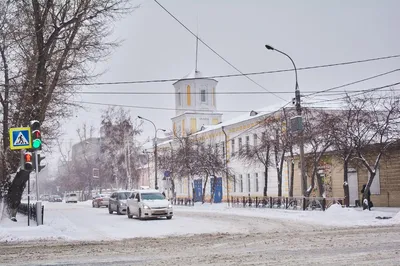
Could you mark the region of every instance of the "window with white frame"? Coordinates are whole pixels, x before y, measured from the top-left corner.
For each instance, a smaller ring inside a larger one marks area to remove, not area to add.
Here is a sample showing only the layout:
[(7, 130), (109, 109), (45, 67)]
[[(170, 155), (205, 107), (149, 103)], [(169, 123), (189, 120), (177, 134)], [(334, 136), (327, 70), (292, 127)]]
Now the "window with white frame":
[(248, 189), (249, 194), (251, 191), (251, 176), (252, 175), (248, 174), (247, 175), (248, 183), (247, 181)]
[(246, 152), (249, 152), (250, 140), (250, 136), (246, 136)]
[(239, 175), (240, 179), (240, 192), (243, 192), (243, 176), (241, 175)]
[(239, 154), (241, 154), (242, 150), (242, 138), (240, 138), (238, 139), (239, 143)]
[(236, 176), (234, 175), (232, 176), (233, 180), (233, 191), (236, 192)]
[(225, 160), (225, 143), (223, 142), (221, 142), (222, 152), (222, 156)]
[(253, 134), (253, 143), (254, 147), (256, 147), (258, 143), (258, 139), (257, 134)]
[(258, 173), (255, 173), (255, 192), (259, 192), (259, 186)]
[(231, 156), (233, 157), (235, 154), (235, 141), (233, 138), (231, 141)]
[[(379, 167), (376, 171), (375, 177), (374, 178), (371, 184), (370, 189), (371, 194), (378, 195), (380, 195), (380, 174)], [(368, 177), (370, 177), (370, 174), (368, 174)]]

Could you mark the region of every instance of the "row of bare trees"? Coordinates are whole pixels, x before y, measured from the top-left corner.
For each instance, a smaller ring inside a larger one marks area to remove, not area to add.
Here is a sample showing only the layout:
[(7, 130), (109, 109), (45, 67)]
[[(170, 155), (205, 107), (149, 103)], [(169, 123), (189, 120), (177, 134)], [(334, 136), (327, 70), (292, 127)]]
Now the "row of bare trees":
[[(320, 197), (325, 195), (324, 181), (322, 175), (318, 174), (323, 158), (328, 154), (342, 161), (344, 173), (343, 180), (344, 193), (347, 205), (349, 203), (348, 172), (349, 166), (356, 167), (365, 167), (369, 174), (367, 185), (363, 196), (366, 197), (382, 158), (390, 147), (398, 141), (400, 132), (397, 126), (400, 116), (399, 97), (393, 93), (383, 95), (371, 92), (357, 97), (346, 96), (345, 104), (341, 109), (311, 108), (303, 108), (303, 114), (304, 128), (303, 139), (306, 149), (306, 175), (312, 181), (304, 196), (309, 196), (317, 185)], [(283, 162), (287, 157), (291, 162), (289, 195), (293, 197), (294, 163), (294, 159), (297, 154), (299, 140), (300, 136), (286, 128), (290, 121), (290, 117), (295, 116), (292, 109), (283, 109), (260, 122), (261, 132), (258, 142), (249, 147), (244, 147), (240, 153), (240, 159), (251, 164), (262, 164), (267, 174), (269, 167), (275, 167), (277, 172), (278, 196), (282, 196), (282, 170)], [(266, 196), (268, 176), (265, 176), (264, 196)]]
[[(303, 139), (306, 151), (305, 159), (306, 165), (306, 177), (311, 183), (303, 190), (304, 196), (310, 196), (311, 192), (317, 189), (320, 196), (325, 196), (329, 188), (320, 172), (323, 161), (327, 156), (340, 160), (343, 166), (343, 187), (347, 205), (349, 204), (348, 167), (365, 167), (369, 174), (367, 188), (364, 193), (365, 198), (374, 178), (381, 159), (386, 153), (390, 146), (398, 141), (400, 132), (397, 126), (400, 116), (399, 97), (393, 93), (386, 95), (370, 92), (357, 97), (345, 96), (345, 105), (341, 108), (334, 109), (322, 108), (303, 108)], [(268, 186), (268, 170), (275, 168), (277, 172), (278, 196), (282, 196), (282, 184), (284, 164), (286, 160), (290, 162), (289, 187), (289, 196), (293, 196), (294, 176), (294, 171), (301, 171), (293, 164), (299, 158), (298, 153), (299, 134), (290, 129), (290, 120), (295, 114), (295, 110), (291, 108), (284, 108), (268, 116), (262, 116), (253, 132), (254, 140), (251, 144), (246, 141), (235, 157), (248, 165), (263, 165), (265, 174), (264, 196), (267, 196)], [(226, 158), (226, 151), (225, 142), (217, 143), (210, 141), (200, 141), (196, 135), (183, 138), (176, 138), (171, 147), (160, 156), (160, 169), (172, 171), (172, 180), (186, 178), (190, 181), (195, 176), (202, 177), (204, 182), (204, 190), (210, 176), (230, 176), (232, 171)]]
[[(187, 136), (185, 137), (175, 137), (174, 142), (170, 142), (170, 146), (160, 150), (159, 161), (159, 168), (163, 171), (169, 171), (171, 174), (170, 179), (171, 185), (171, 189), (175, 194), (176, 181), (183, 182), (186, 178), (187, 182), (188, 199), (190, 196), (190, 191), (192, 190), (191, 181), (198, 176), (203, 178), (204, 184), (203, 186), (202, 201), (205, 201), (207, 183), (210, 182), (210, 178), (223, 177), (229, 177), (231, 174), (231, 169), (226, 165), (225, 156), (225, 146), (224, 142), (216, 143), (209, 141), (203, 141), (194, 136)], [(213, 182), (213, 186), (211, 188), (211, 202), (213, 202), (214, 192), (215, 191), (217, 182)]]
[[(138, 186), (139, 174), (138, 169), (142, 164), (140, 151), (140, 147), (135, 139), (141, 132), (141, 123), (132, 120), (130, 114), (122, 108), (117, 108), (111, 107), (103, 111), (101, 126), (101, 138), (93, 138), (95, 129), (91, 126), (88, 130), (85, 124), (80, 128), (77, 129), (77, 134), (80, 140), (78, 144), (79, 149), (70, 160), (61, 150), (63, 170), (58, 177), (56, 182), (58, 183), (62, 191), (80, 191), (90, 196), (93, 188), (116, 188), (131, 189)], [(93, 169), (98, 169), (98, 178), (94, 178), (93, 173)]]

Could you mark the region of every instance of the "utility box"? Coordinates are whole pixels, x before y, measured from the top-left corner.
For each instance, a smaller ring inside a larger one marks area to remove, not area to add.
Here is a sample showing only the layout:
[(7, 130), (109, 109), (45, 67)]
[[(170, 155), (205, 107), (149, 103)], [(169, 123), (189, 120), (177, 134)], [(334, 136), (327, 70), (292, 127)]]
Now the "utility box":
[(303, 123), (302, 116), (296, 116), (290, 119), (290, 128), (292, 133), (296, 133), (299, 132), (303, 130)]

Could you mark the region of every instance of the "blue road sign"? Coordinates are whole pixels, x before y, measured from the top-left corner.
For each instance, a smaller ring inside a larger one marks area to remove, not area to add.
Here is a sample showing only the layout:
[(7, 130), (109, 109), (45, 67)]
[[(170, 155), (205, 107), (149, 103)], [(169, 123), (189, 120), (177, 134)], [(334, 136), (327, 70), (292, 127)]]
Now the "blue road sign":
[(25, 127), (23, 128), (10, 128), (9, 132), (10, 138), (10, 149), (13, 150), (26, 149), (30, 149), (31, 147), (31, 131), (29, 127)]

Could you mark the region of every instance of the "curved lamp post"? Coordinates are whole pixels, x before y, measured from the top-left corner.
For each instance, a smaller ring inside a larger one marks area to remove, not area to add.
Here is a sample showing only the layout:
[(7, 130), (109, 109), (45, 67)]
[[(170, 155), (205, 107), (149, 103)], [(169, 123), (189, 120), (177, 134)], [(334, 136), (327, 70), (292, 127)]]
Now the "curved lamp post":
[[(275, 51), (286, 56), (288, 58), (289, 58), (293, 65), (295, 73), (295, 104), (298, 117), (299, 116), (301, 116), (302, 112), (300, 100), (300, 92), (298, 84), (298, 79), (297, 68), (293, 60), (289, 55), (284, 52), (277, 49), (271, 46), (266, 44), (265, 47), (269, 50)], [(303, 191), (303, 195), (306, 195), (307, 187), (307, 181), (305, 173), (304, 151), (303, 129), (302, 124), (301, 127), (299, 134), (300, 134), (300, 144), (299, 142), (300, 150), (300, 157), (301, 171), (302, 183)]]
[(139, 119), (147, 121), (151, 123), (154, 127), (155, 132), (154, 141), (154, 156), (155, 164), (154, 162), (155, 168), (155, 189), (158, 189), (158, 185), (157, 164), (157, 132), (160, 130), (164, 132), (167, 130), (163, 129), (157, 129), (156, 125), (150, 120), (140, 116), (138, 116)]

